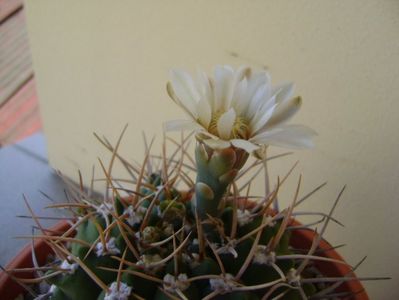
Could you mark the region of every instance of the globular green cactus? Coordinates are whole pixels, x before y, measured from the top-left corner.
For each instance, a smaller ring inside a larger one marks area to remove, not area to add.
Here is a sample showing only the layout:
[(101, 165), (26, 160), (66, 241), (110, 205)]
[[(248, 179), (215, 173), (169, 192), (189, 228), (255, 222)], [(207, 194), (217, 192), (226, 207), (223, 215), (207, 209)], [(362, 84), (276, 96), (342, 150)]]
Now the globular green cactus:
[(178, 177), (184, 178), (183, 170), (174, 167), (186, 165), (180, 161), (165, 160), (166, 169), (177, 170), (166, 176), (165, 167), (144, 175), (140, 182), (134, 181), (138, 191), (127, 197), (122, 197), (114, 186), (114, 197), (96, 204), (81, 197), (73, 205), (65, 204), (65, 209), (74, 211), (75, 218), (70, 229), (63, 235), (47, 239), (57, 258), (48, 265), (49, 270), (38, 279), (46, 281), (51, 287), (44, 296), (51, 300), (100, 299), (268, 299), (302, 299), (319, 293), (332, 285), (322, 287), (302, 280), (321, 276), (313, 267), (312, 261), (329, 259), (314, 255), (314, 249), (305, 254), (303, 249), (295, 249), (290, 246), (290, 208), (276, 213), (269, 208), (277, 193), (277, 188), (258, 202), (253, 202), (233, 192), (231, 188), (234, 180), (248, 157), (246, 153), (234, 147), (219, 150), (210, 148), (199, 141), (196, 147), (197, 180), (182, 190), (178, 185)]
[[(247, 172), (253, 172), (259, 165), (265, 167), (267, 158), (261, 155), (266, 143), (296, 146), (310, 146), (313, 132), (303, 127), (280, 125), (297, 110), (300, 103), (296, 97), (291, 100), (292, 85), (285, 85), (273, 90), (267, 75), (242, 68), (235, 72), (225, 66), (216, 70), (215, 82), (202, 76), (199, 90), (185, 72), (175, 71), (172, 75), (172, 83), (168, 85), (168, 93), (190, 116), (203, 133), (196, 134), (195, 163), (186, 150), (187, 139), (183, 139), (172, 155), (168, 159), (165, 146), (162, 156), (152, 156), (148, 152), (143, 167), (132, 166), (120, 157), (108, 141), (100, 140), (113, 154), (111, 165), (117, 157), (129, 171), (134, 189), (121, 188), (120, 181), (111, 177), (102, 164), (107, 184), (114, 195), (101, 201), (92, 201), (82, 188), (75, 196), (74, 202), (58, 205), (74, 213), (71, 229), (59, 236), (51, 237), (44, 234), (56, 257), (44, 270), (37, 281), (46, 281), (51, 287), (43, 297), (53, 300), (68, 300), (187, 299), (287, 299), (328, 298), (333, 297), (338, 280), (324, 277), (312, 262), (322, 261), (342, 264), (346, 263), (324, 257), (318, 250), (319, 242), (331, 215), (322, 214), (325, 224), (309, 249), (297, 249), (291, 246), (290, 239), (296, 227), (292, 225), (293, 208), (305, 199), (298, 200), (300, 181), (290, 207), (275, 212), (271, 208), (276, 199), (282, 181), (277, 180), (274, 190), (261, 197), (242, 196), (237, 178)], [(243, 167), (251, 153), (256, 153), (259, 159), (243, 172)], [(183, 123), (172, 123), (167, 128), (181, 129)], [(189, 175), (193, 170), (197, 176), (194, 183)]]

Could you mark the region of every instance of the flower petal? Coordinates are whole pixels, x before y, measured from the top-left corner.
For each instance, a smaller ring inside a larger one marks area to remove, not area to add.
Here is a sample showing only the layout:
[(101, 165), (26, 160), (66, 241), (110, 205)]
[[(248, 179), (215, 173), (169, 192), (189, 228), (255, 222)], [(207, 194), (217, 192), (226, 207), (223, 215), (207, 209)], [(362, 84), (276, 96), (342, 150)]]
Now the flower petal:
[(197, 139), (201, 141), (205, 139), (213, 139), (218, 140), (219, 138), (215, 135), (214, 135), (209, 132), (205, 130), (204, 131), (200, 131), (200, 132), (196, 134)]
[(191, 113), (194, 118), (198, 117), (196, 109), (196, 105), (200, 98), (199, 94), (192, 79), (190, 75), (182, 70), (175, 69), (170, 71), (170, 74), (172, 87), (174, 92), (178, 99), (185, 108)]
[(219, 150), (227, 148), (228, 148), (232, 145), (227, 141), (226, 141), (219, 139), (204, 139), (203, 142), (208, 146), (213, 149), (217, 149)]
[(247, 78), (245, 78), (242, 80), (236, 85), (232, 103), (232, 107), (234, 107), (238, 115), (244, 115), (248, 107), (248, 102), (246, 94), (248, 83), (248, 82)]
[(230, 141), (233, 146), (237, 148), (239, 148), (244, 150), (248, 153), (251, 153), (259, 148), (260, 147), (246, 140), (240, 139), (234, 139)]
[(211, 120), (212, 114), (211, 107), (209, 103), (206, 99), (201, 99), (198, 103), (197, 107), (198, 115), (199, 120), (204, 127), (207, 128), (209, 127), (209, 124)]
[(243, 65), (244, 66), (240, 66), (234, 73), (233, 79), (233, 83), (234, 87), (245, 78), (249, 77), (251, 73), (251, 69), (247, 66)]
[[(277, 104), (274, 103), (274, 98), (272, 98), (269, 103), (266, 104), (264, 108), (260, 109), (255, 115), (255, 116), (251, 121), (251, 130), (252, 135), (254, 135), (261, 129), (262, 129), (269, 120), (273, 115)], [(271, 106), (270, 108), (270, 104), (272, 104)]]
[(171, 131), (190, 130), (196, 130), (203, 129), (197, 122), (190, 120), (174, 120), (166, 122), (163, 125), (165, 131)]
[(268, 99), (268, 86), (265, 84), (260, 85), (251, 100), (247, 111), (246, 116), (248, 119), (252, 119), (255, 115), (256, 113)]
[(301, 97), (297, 97), (293, 98), (288, 101), (282, 102), (278, 104), (274, 112), (272, 117), (270, 119), (267, 124), (268, 127), (274, 126), (280, 123), (283, 123), (287, 121), (300, 109), (302, 102), (302, 101)]
[(211, 79), (207, 76), (205, 72), (198, 71), (198, 80), (196, 81), (198, 85), (198, 91), (200, 92), (202, 99), (205, 99), (209, 104), (211, 109), (213, 109), (214, 105), (214, 95), (213, 86), (211, 82)]
[(217, 128), (218, 134), (220, 138), (226, 140), (230, 139), (231, 134), (236, 117), (236, 114), (233, 108), (230, 108), (228, 111), (222, 114), (217, 123)]
[(270, 83), (271, 81), (270, 76), (268, 72), (263, 71), (261, 72), (255, 73), (250, 76), (248, 82), (247, 93), (248, 101), (251, 101), (255, 94), (258, 90), (260, 86), (265, 85), (266, 85), (268, 90), (270, 90)]
[(215, 104), (214, 111), (220, 110), (224, 110), (225, 111), (229, 108), (233, 94), (233, 71), (230, 67), (222, 66), (216, 66), (215, 69)]
[(181, 102), (175, 93), (174, 89), (173, 88), (171, 83), (169, 81), (167, 84), (167, 92), (171, 99), (179, 106), (183, 109), (192, 120), (196, 120), (196, 118), (190, 110), (184, 105)]
[(305, 126), (299, 125), (282, 125), (280, 126), (271, 128), (271, 129), (263, 132), (250, 139), (251, 142), (259, 144), (273, 145), (282, 147), (295, 148), (310, 148), (314, 146), (312, 139), (315, 135), (317, 135), (315, 131)]
[(277, 103), (281, 103), (291, 99), (293, 95), (294, 89), (294, 84), (291, 82), (284, 82), (272, 88), (272, 95), (276, 95), (276, 101)]

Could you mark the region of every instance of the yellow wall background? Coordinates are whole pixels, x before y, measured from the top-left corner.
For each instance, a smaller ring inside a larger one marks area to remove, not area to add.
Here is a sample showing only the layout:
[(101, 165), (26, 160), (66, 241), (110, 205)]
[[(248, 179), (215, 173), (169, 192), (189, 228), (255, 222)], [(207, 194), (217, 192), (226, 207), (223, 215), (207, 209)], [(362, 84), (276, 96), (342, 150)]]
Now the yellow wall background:
[[(354, 264), (367, 254), (368, 258), (356, 273), (361, 276), (392, 276), (390, 281), (364, 283), (372, 299), (399, 299), (398, 279), (399, 275), (399, 132), (399, 2), (370, 0), (353, 1), (91, 1), (72, 1), (30, 0), (25, 3), (41, 108), (51, 164), (69, 177), (76, 178), (78, 168), (88, 180), (98, 155), (106, 161), (109, 157), (92, 135), (93, 131), (105, 135), (114, 142), (125, 124), (130, 123), (121, 151), (126, 157), (141, 160), (143, 156), (141, 132), (162, 137), (162, 121), (183, 117), (183, 113), (168, 98), (165, 89), (169, 69), (176, 66), (194, 71), (198, 66), (210, 72), (215, 64), (267, 66), (275, 83), (285, 80), (293, 80), (304, 100), (303, 108), (293, 122), (311, 126), (319, 132), (315, 150), (297, 152), (289, 157), (270, 163), (272, 179), (285, 173), (297, 159), (301, 162), (280, 198), (284, 203), (289, 203), (299, 172), (304, 174), (303, 195), (323, 181), (328, 181), (327, 187), (305, 205), (303, 209), (328, 211), (341, 187), (348, 186), (335, 214), (347, 228), (331, 224), (325, 237), (334, 244), (349, 244), (340, 250), (349, 263)], [(253, 191), (263, 191), (259, 181)]]

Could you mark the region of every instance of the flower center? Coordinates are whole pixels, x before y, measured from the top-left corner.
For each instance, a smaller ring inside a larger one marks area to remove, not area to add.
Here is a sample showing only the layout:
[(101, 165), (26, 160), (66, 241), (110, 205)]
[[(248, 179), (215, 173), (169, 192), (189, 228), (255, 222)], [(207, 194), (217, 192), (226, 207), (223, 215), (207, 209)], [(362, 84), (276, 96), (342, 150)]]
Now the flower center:
[[(248, 139), (249, 137), (249, 121), (244, 118), (240, 116), (237, 116), (234, 122), (231, 133), (230, 138), (233, 139)], [(208, 129), (209, 132), (214, 135), (219, 136), (219, 134), (217, 128), (217, 124), (221, 116), (223, 115), (224, 111), (220, 110), (218, 111), (213, 113), (212, 116)]]
[(238, 116), (235, 120), (232, 131), (232, 138), (245, 139), (249, 139), (249, 123), (245, 118)]

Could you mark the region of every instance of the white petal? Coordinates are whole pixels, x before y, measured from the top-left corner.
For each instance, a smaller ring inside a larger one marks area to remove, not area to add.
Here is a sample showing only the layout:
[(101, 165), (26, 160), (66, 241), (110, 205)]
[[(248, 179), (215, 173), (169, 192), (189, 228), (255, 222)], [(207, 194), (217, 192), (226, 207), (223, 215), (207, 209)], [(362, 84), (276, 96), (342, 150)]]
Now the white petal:
[(273, 145), (282, 147), (295, 148), (310, 148), (314, 146), (312, 139), (316, 134), (315, 131), (305, 126), (299, 125), (281, 125), (281, 126), (270, 128), (272, 129), (262, 132), (249, 140), (249, 141), (259, 144)]
[[(227, 90), (225, 106), (224, 107), (225, 111), (233, 105), (235, 91), (237, 86), (244, 78), (248, 77), (251, 73), (251, 69), (247, 66), (240, 66), (237, 70), (233, 71), (233, 75), (231, 79), (230, 85)], [(229, 65), (224, 67), (230, 69)]]
[(215, 105), (214, 110), (226, 110), (230, 107), (231, 100), (233, 93), (233, 72), (230, 68), (223, 66), (215, 66), (215, 97), (214, 102), (215, 100)]
[(216, 136), (205, 130), (200, 132), (197, 135), (198, 138), (199, 136), (199, 140), (212, 139), (218, 140), (220, 138)]
[(270, 90), (270, 75), (266, 72), (259, 72), (254, 74), (249, 78), (248, 83), (247, 94), (248, 100), (251, 100), (261, 85), (265, 85), (269, 88), (267, 89)]
[(167, 84), (167, 92), (171, 99), (185, 111), (189, 117), (190, 117), (194, 120), (196, 120), (196, 119), (192, 112), (185, 107), (181, 102), (175, 93), (174, 89), (173, 88), (171, 83), (169, 81)]
[[(234, 96), (234, 104), (237, 110), (236, 110), (239, 115), (247, 115), (250, 119), (252, 113), (253, 115), (255, 110), (253, 105), (257, 103), (253, 103), (254, 97), (257, 92), (261, 86), (264, 86), (264, 93), (270, 89), (270, 76), (265, 72), (259, 72), (257, 73), (251, 74), (243, 79), (237, 86)], [(258, 96), (256, 99), (259, 100)]]
[(207, 76), (205, 72), (198, 71), (198, 82), (197, 80), (198, 85), (198, 89), (202, 97), (202, 99), (206, 99), (207, 100), (209, 104), (211, 109), (213, 109), (214, 105), (214, 93), (210, 78)]
[(236, 85), (234, 94), (233, 98), (232, 107), (234, 107), (238, 115), (244, 115), (244, 112), (247, 110), (249, 103), (247, 100), (246, 94), (248, 82), (246, 78), (245, 78)]
[(208, 128), (209, 124), (210, 123), (212, 114), (211, 109), (209, 102), (205, 99), (201, 99), (198, 103), (197, 108), (198, 113), (198, 117), (202, 125), (206, 128)]
[[(269, 120), (273, 115), (277, 104), (275, 104), (270, 107), (266, 104), (264, 109), (259, 110), (251, 122), (251, 130), (252, 135), (256, 134), (260, 129), (262, 129)], [(271, 99), (270, 103), (274, 103), (274, 99)], [(265, 111), (263, 110), (268, 109)]]
[(236, 114), (233, 108), (230, 108), (228, 111), (223, 114), (222, 114), (217, 123), (217, 130), (220, 138), (226, 140), (230, 139), (231, 134), (234, 123), (236, 118)]
[(256, 113), (267, 100), (267, 98), (268, 88), (266, 84), (264, 84), (260, 86), (259, 87), (254, 95), (251, 100), (246, 116), (248, 119), (252, 119)]
[(164, 123), (164, 130), (167, 131), (171, 131), (190, 130), (194, 130), (203, 129), (199, 124), (191, 120), (173, 120)]
[(251, 153), (259, 148), (260, 147), (246, 140), (240, 139), (234, 139), (230, 141), (231, 143), (234, 147), (242, 149), (249, 153)]
[(190, 75), (181, 70), (175, 69), (170, 71), (170, 73), (173, 90), (179, 100), (186, 109), (192, 114), (194, 118), (198, 117), (196, 109), (196, 105), (200, 98), (199, 94)]
[(302, 101), (301, 97), (294, 97), (296, 98), (292, 98), (288, 101), (283, 102), (278, 104), (272, 116), (267, 125), (268, 126), (274, 126), (280, 123), (283, 123), (289, 120), (299, 109), (301, 107)]
[(281, 103), (291, 99), (293, 95), (294, 89), (294, 84), (290, 82), (285, 82), (273, 87), (272, 91), (272, 95), (276, 95), (276, 101), (277, 103)]
[(228, 148), (232, 145), (227, 141), (226, 141), (219, 139), (206, 139), (202, 141), (208, 146), (213, 149), (223, 149)]
[(234, 72), (233, 81), (234, 87), (241, 81), (245, 78), (250, 76), (251, 72), (251, 69), (247, 66), (243, 65), (245, 66), (241, 66)]

